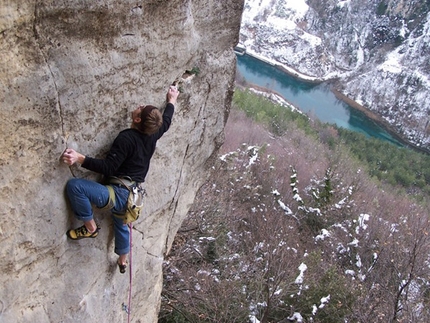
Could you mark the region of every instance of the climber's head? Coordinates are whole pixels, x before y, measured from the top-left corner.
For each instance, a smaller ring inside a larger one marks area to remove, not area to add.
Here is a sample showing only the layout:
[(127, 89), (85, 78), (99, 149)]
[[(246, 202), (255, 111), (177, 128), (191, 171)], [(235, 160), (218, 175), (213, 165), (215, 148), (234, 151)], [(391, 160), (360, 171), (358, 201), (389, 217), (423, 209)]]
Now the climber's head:
[(157, 108), (151, 105), (147, 105), (145, 106), (141, 106), (135, 109), (132, 113), (132, 118), (133, 122), (132, 127), (140, 131), (145, 134), (150, 135), (156, 133), (162, 125), (163, 121), (161, 113)]

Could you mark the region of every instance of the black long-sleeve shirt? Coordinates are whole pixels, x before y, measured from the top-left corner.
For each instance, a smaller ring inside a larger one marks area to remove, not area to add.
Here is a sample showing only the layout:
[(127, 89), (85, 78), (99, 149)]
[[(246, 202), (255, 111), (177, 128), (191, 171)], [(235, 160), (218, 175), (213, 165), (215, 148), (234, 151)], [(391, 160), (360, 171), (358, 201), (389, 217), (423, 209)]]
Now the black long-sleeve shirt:
[(163, 123), (158, 132), (152, 135), (146, 135), (132, 128), (121, 131), (115, 139), (110, 150), (105, 159), (98, 159), (86, 156), (82, 167), (109, 177), (110, 176), (127, 176), (131, 177), (133, 181), (140, 182), (144, 182), (146, 176), (149, 168), (151, 158), (155, 150), (157, 140), (161, 138), (164, 133), (167, 132), (170, 126), (174, 111), (174, 104), (168, 103), (163, 114)]

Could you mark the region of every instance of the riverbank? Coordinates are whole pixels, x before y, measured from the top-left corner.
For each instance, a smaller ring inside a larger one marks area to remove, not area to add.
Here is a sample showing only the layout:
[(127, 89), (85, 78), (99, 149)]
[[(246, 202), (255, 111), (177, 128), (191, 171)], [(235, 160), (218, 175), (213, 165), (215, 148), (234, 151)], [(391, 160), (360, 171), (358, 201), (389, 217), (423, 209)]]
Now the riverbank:
[[(277, 92), (255, 84), (247, 82), (244, 83), (243, 81), (236, 78), (235, 82), (235, 86), (240, 89), (243, 90), (248, 90), (246, 89), (254, 90), (255, 93), (264, 95), (267, 98), (275, 103), (277, 103), (287, 107), (296, 112), (303, 114), (303, 111), (302, 111), (292, 103), (287, 100), (284, 96)], [(275, 96), (275, 99), (272, 98), (272, 96)]]
[[(330, 90), (336, 98), (336, 99), (345, 103), (352, 109), (363, 113), (366, 117), (377, 125), (393, 138), (393, 139), (401, 145), (429, 155), (430, 151), (422, 147), (416, 146), (398, 133), (395, 128), (379, 115), (362, 105), (348, 97), (335, 88), (336, 79), (330, 79), (330, 80), (312, 77), (298, 72), (291, 68), (278, 63), (254, 53), (246, 51), (246, 55), (256, 60), (269, 65), (273, 68), (299, 81), (311, 84), (317, 84), (328, 83)], [(284, 96), (279, 93), (276, 93), (273, 89), (269, 89), (263, 86), (252, 84), (247, 82), (247, 84), (240, 84), (243, 86), (253, 88), (257, 91), (269, 94), (272, 93), (281, 98), (290, 105), (294, 107), (301, 112), (300, 108), (289, 102)]]
[(330, 80), (328, 79), (318, 78), (301, 73), (298, 71), (290, 67), (275, 61), (268, 59), (265, 57), (254, 52), (252, 52), (245, 50), (243, 54), (241, 55), (247, 55), (267, 64), (268, 64), (285, 73), (289, 75), (302, 81), (304, 81), (313, 84), (319, 84), (325, 82)]
[(382, 117), (351, 99), (336, 89), (331, 87), (331, 90), (336, 97), (341, 101), (349, 105), (350, 107), (359, 111), (366, 115), (368, 118), (372, 120), (397, 140), (403, 145), (409, 147), (419, 149), (419, 147), (415, 147), (409, 142), (400, 136)]
[(426, 154), (430, 154), (430, 151), (424, 148), (415, 145), (406, 139), (401, 136), (390, 124), (379, 115), (370, 110), (351, 99), (333, 87), (331, 90), (338, 99), (346, 103), (352, 108), (362, 112), (370, 119), (372, 120), (387, 132), (404, 146)]

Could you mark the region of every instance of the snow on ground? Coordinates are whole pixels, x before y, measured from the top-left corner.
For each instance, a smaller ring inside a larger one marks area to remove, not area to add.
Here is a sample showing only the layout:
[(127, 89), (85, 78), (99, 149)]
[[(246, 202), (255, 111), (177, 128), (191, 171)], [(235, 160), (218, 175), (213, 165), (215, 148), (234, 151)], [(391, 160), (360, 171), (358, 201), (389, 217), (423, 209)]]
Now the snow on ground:
[(245, 3), (244, 10), (242, 16), (242, 23), (251, 22), (252, 24), (253, 19), (256, 17), (264, 10), (271, 7), (271, 0), (246, 0)]
[(296, 313), (292, 313), (294, 314), (288, 318), (289, 321), (294, 322), (299, 322), (299, 323), (303, 322), (303, 318), (301, 314), (297, 312), (294, 312)]
[(304, 277), (304, 273), (307, 269), (307, 265), (303, 263), (299, 266), (298, 270), (299, 268), (300, 273), (296, 279), (295, 282), (297, 284), (302, 284), (303, 282)]
[(250, 91), (256, 94), (263, 96), (267, 98), (273, 102), (277, 104), (281, 105), (290, 109), (293, 111), (303, 114), (303, 112), (293, 105), (285, 100), (283, 97), (276, 94), (263, 91), (259, 91), (255, 89), (251, 88)]
[(309, 9), (309, 6), (307, 5), (305, 0), (287, 0), (282, 3), (283, 7), (283, 9), (294, 14), (295, 19), (302, 19), (306, 14)]
[[(242, 26), (241, 30), (245, 35), (248, 31), (243, 27), (247, 25), (254, 26), (258, 20), (258, 24), (266, 25), (273, 30), (283, 33), (287, 30), (292, 30), (299, 28), (296, 23), (302, 20), (309, 9), (309, 7), (304, 0), (288, 0), (283, 2), (279, 1), (274, 5), (271, 0), (246, 0), (242, 18)], [(272, 65), (280, 66), (288, 72), (297, 76), (305, 80), (314, 81), (319, 81), (319, 78), (312, 77), (299, 73), (295, 70), (273, 59), (268, 58), (252, 49), (254, 42), (252, 35), (248, 35), (248, 41), (242, 44), (246, 49), (247, 54)], [(321, 44), (321, 39), (302, 30), (299, 36), (312, 47), (317, 46)], [(271, 17), (262, 21), (260, 17), (264, 11)], [(283, 53), (276, 53), (281, 56)]]
[(402, 71), (402, 66), (400, 62), (401, 58), (401, 55), (397, 52), (390, 52), (387, 56), (387, 60), (381, 64), (378, 68), (378, 70), (395, 74), (400, 74)]
[(324, 240), (326, 238), (331, 236), (330, 232), (328, 230), (324, 229), (322, 229), (321, 234), (316, 236), (315, 239), (315, 241)]
[(242, 18), (242, 22), (252, 22), (255, 17), (259, 16), (263, 12), (267, 10), (273, 13), (277, 12), (277, 9), (283, 9), (281, 10), (291, 17), (291, 21), (295, 22), (295, 19), (299, 19), (303, 18), (308, 11), (309, 7), (304, 0), (287, 0), (283, 2), (279, 2), (274, 5), (272, 0), (245, 0), (244, 12)]
[(343, 1), (339, 1), (337, 5), (340, 8), (342, 8), (346, 6), (349, 7), (350, 5), (350, 0), (341, 0)]
[[(391, 60), (389, 61), (397, 59), (397, 62), (400, 66), (403, 62), (403, 64), (407, 64), (408, 60), (410, 60), (409, 56), (415, 53), (420, 53), (423, 51), (423, 47), (427, 47), (428, 40), (430, 33), (430, 14), (428, 14), (426, 23), (423, 28), (423, 34), (415, 38), (409, 38), (406, 43), (406, 44), (402, 46), (390, 55), (387, 57)], [(428, 89), (430, 86), (430, 80), (428, 76), (418, 69), (414, 69), (413, 76), (422, 81), (422, 82)], [(404, 33), (409, 32), (405, 26), (402, 31)], [(400, 52), (406, 52), (406, 54), (400, 54)], [(394, 55), (397, 54), (397, 57)]]

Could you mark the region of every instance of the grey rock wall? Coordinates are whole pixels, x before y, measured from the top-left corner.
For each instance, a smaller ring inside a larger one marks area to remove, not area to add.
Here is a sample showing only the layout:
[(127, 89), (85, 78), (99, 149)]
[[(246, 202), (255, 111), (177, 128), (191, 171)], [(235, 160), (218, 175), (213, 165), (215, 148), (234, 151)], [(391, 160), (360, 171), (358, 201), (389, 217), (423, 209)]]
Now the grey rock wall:
[(179, 0), (121, 1), (57, 0), (46, 1), (17, 0), (1, 2), (0, 7), (0, 184), (1, 218), (0, 225), (1, 259), (0, 322), (126, 322), (128, 317), (121, 304), (128, 304), (129, 276), (120, 274), (116, 268), (110, 214), (98, 211), (94, 214), (102, 227), (98, 238), (73, 242), (67, 240), (65, 233), (69, 227), (79, 225), (73, 219), (64, 195), (65, 182), (71, 177), (100, 178), (92, 173), (74, 166), (70, 168), (59, 162), (59, 157), (67, 146), (94, 157), (102, 157), (119, 131), (129, 126), (131, 111), (140, 104), (152, 104), (162, 107), (168, 86), (193, 67), (198, 67), (200, 74), (185, 78), (171, 129), (159, 142), (146, 182), (148, 195), (143, 217), (134, 224), (132, 256), (132, 322), (156, 322), (162, 286), (162, 261), (210, 166), (212, 157), (223, 142), (223, 130), (230, 107), (235, 69), (235, 57), (232, 49), (238, 40), (243, 0), (206, 1)]

